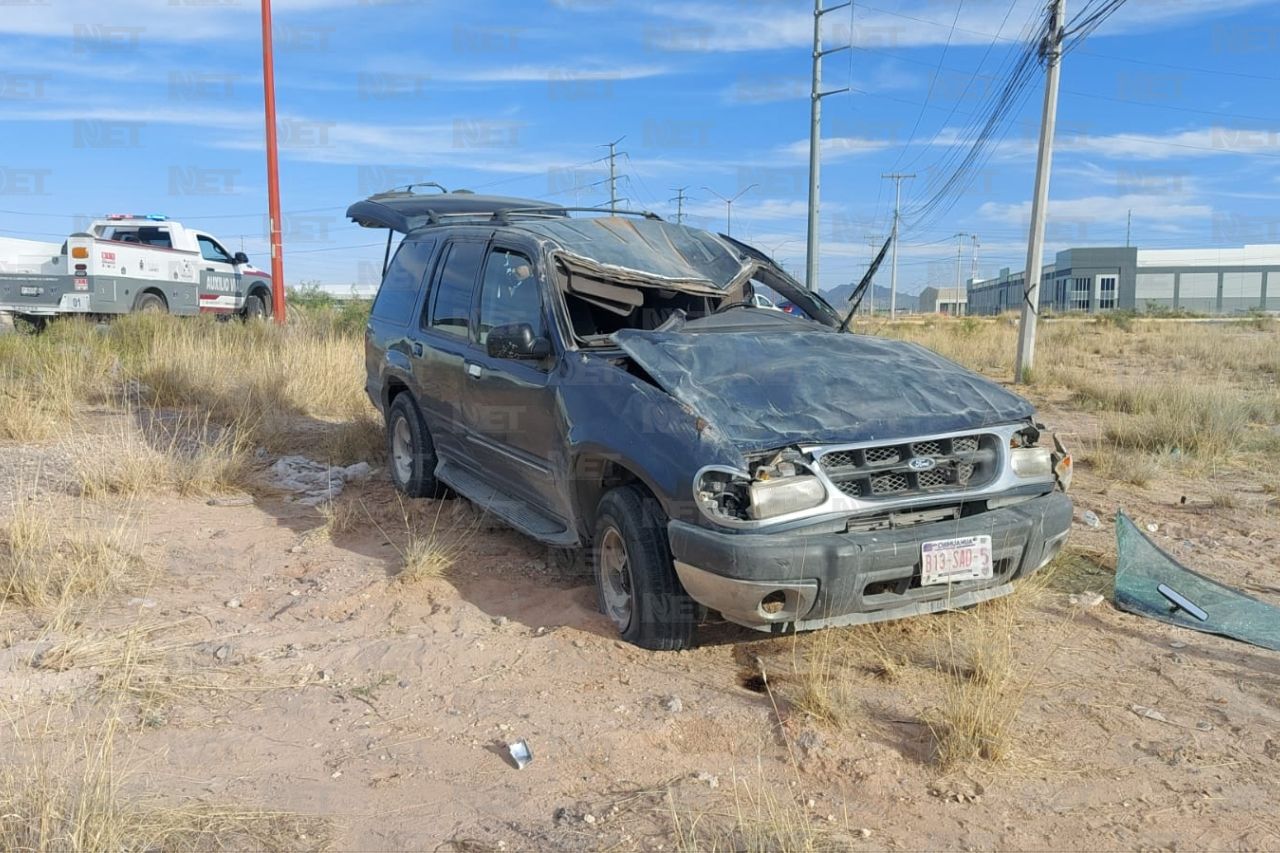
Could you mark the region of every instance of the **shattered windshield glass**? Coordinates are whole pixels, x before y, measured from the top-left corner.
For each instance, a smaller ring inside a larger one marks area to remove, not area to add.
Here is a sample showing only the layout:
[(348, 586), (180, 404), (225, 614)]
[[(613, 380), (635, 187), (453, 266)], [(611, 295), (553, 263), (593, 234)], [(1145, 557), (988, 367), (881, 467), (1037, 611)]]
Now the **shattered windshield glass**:
[(1116, 522), (1118, 556), (1115, 584), (1115, 601), (1121, 609), (1194, 630), (1222, 635), (1280, 652), (1280, 609), (1191, 571), (1156, 546), (1121, 511)]

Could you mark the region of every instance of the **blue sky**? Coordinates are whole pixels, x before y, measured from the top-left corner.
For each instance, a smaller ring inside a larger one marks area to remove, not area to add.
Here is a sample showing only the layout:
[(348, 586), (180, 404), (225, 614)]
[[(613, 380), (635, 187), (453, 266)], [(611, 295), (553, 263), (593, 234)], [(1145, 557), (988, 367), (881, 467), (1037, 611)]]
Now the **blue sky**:
[[(524, 3), (444, 0), (276, 0), (277, 96), (280, 116), (286, 279), (338, 285), (373, 282), (381, 260), (380, 236), (343, 220), (346, 204), (387, 186), (422, 181), (591, 206), (608, 200), (602, 144), (619, 138), (620, 193), (630, 206), (674, 216), (674, 187), (686, 187), (688, 221), (722, 230), (726, 207), (705, 186), (728, 197), (749, 188), (733, 207), (733, 231), (800, 272), (804, 259), (811, 5), (803, 0), (780, 2), (569, 0)], [(255, 0), (0, 0), (0, 236), (56, 240), (96, 215), (112, 211), (164, 213), (213, 232), (266, 264), (259, 7)], [(1131, 0), (1064, 63), (1046, 256), (1072, 245), (1123, 245), (1128, 211), (1137, 246), (1204, 247), (1280, 241), (1280, 115), (1274, 94), (1280, 71), (1280, 9), (1260, 0)], [(1038, 76), (964, 194), (922, 216), (923, 205), (949, 172), (964, 126), (978, 112), (1041, 3), (1022, 0), (879, 0), (825, 15), (826, 46), (856, 45), (825, 60), (824, 84), (855, 91), (825, 98), (821, 284), (826, 289), (859, 276), (869, 260), (868, 236), (887, 232), (893, 193), (881, 172), (916, 172), (905, 185), (900, 283), (906, 291), (954, 281), (957, 242), (963, 242), (963, 273), (968, 276), (973, 241), (955, 233), (977, 234), (980, 274), (1023, 265), (1043, 81)]]

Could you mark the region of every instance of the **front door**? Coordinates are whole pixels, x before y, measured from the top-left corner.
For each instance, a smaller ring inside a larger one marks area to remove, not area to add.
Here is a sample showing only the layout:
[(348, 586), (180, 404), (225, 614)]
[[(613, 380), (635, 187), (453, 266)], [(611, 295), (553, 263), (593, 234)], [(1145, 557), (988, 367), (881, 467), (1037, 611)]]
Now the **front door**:
[(479, 298), (474, 349), (467, 356), (464, 395), (464, 412), (475, 457), (484, 460), (481, 473), (499, 490), (521, 498), (564, 520), (570, 516), (560, 497), (565, 490), (555, 487), (552, 460), (564, 451), (564, 438), (555, 400), (551, 369), (555, 356), (539, 361), (489, 357), (485, 347), (490, 329), (502, 325), (529, 323), (537, 336), (548, 337), (547, 302), (528, 253), (495, 243), (487, 253)]
[(243, 295), (241, 291), (241, 275), (232, 255), (212, 237), (202, 234), (196, 234), (201, 257), (199, 269), (199, 285), (198, 298), (200, 311), (208, 313), (229, 313), (239, 310), (243, 305)]

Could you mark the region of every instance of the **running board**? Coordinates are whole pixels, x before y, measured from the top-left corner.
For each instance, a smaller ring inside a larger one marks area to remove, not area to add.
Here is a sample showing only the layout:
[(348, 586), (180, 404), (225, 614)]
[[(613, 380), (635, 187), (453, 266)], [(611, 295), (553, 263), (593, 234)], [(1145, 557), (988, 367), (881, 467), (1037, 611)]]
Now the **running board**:
[(493, 515), (523, 534), (547, 544), (562, 547), (577, 546), (580, 542), (575, 532), (556, 519), (532, 507), (526, 501), (504, 494), (475, 475), (455, 463), (443, 462), (435, 472), (435, 476), (482, 510)]

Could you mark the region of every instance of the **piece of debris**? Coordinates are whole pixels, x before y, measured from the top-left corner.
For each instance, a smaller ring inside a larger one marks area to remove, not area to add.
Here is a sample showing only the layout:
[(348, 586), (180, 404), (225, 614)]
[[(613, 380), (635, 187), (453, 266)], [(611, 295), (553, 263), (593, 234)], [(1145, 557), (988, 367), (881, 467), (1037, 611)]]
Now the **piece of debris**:
[(214, 652), (214, 656), (218, 661), (223, 662), (227, 660), (231, 652), (231, 647), (226, 644), (218, 646)]
[(129, 599), (128, 606), (133, 607), (139, 607), (147, 609), (153, 608), (157, 606), (157, 602), (153, 599), (147, 598), (135, 598)]
[(497, 627), (502, 627), (506, 626), (509, 622), (509, 618), (505, 616), (497, 616), (492, 619), (493, 624)]
[(815, 729), (805, 729), (799, 733), (796, 739), (796, 744), (804, 751), (806, 755), (812, 755), (822, 751), (825, 745), (825, 737), (821, 732)]
[(1098, 528), (1101, 524), (1099, 517), (1092, 511), (1087, 510), (1081, 515), (1081, 520), (1088, 526), (1092, 528)]
[(1105, 600), (1104, 596), (1099, 593), (1092, 591), (1087, 591), (1082, 593), (1070, 595), (1068, 599), (1071, 605), (1080, 607), (1086, 609), (1092, 608), (1102, 604)]
[(664, 706), (669, 713), (674, 714), (678, 714), (682, 712), (683, 708), (682, 700), (677, 696), (672, 695), (664, 702)]
[(1213, 731), (1214, 727), (1212, 724), (1206, 721), (1198, 721), (1196, 724), (1196, 729), (1202, 732), (1209, 732)]
[(717, 776), (705, 771), (701, 771), (696, 774), (695, 780), (701, 782), (705, 782), (709, 787), (714, 789), (719, 787), (719, 780)]
[(234, 496), (218, 496), (212, 497), (207, 500), (207, 505), (217, 507), (237, 507), (250, 506), (254, 504), (254, 498), (249, 495), (236, 495)]
[(292, 455), (279, 458), (269, 469), (277, 486), (296, 495), (289, 500), (305, 506), (316, 506), (339, 497), (347, 483), (364, 481), (371, 476), (372, 470), (368, 463), (362, 462), (347, 466), (331, 466), (311, 460), (303, 456)]
[(589, 825), (594, 825), (598, 819), (592, 814), (588, 813), (583, 815), (583, 822)]
[(1130, 710), (1139, 716), (1156, 721), (1176, 725), (1156, 709), (1137, 704), (1130, 704)]
[(1179, 641), (1171, 641), (1169, 644), (1170, 648), (1177, 649), (1181, 649), (1186, 648), (1186, 643)]
[(1149, 533), (1156, 533), (1159, 529), (1159, 525), (1155, 523), (1147, 523), (1145, 527)]
[(508, 744), (507, 747), (508, 752), (518, 769), (524, 769), (533, 759), (533, 755), (529, 746), (526, 740), (522, 738)]
[(228, 608), (235, 609), (241, 607), (241, 603), (240, 599), (232, 598), (225, 602), (225, 606)]
[(1225, 636), (1280, 652), (1280, 609), (1188, 569), (1149, 540), (1124, 513), (1119, 512), (1116, 523), (1117, 551), (1115, 585), (1115, 602), (1120, 609), (1183, 627)]

